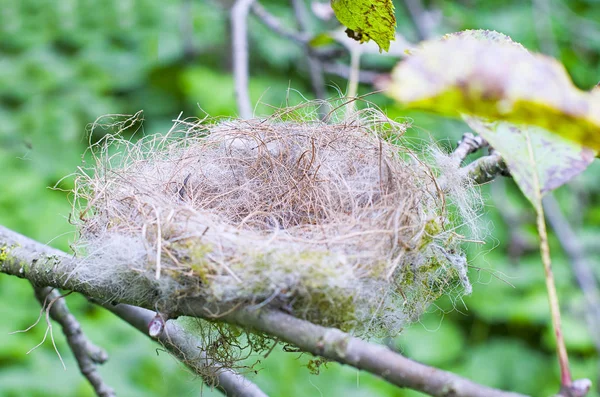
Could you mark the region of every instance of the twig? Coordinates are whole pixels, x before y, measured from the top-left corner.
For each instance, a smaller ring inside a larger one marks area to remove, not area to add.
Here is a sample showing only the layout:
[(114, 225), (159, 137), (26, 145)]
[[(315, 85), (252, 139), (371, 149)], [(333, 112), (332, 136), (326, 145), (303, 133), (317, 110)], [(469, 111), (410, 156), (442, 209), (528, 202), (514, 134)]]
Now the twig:
[(459, 141), (457, 147), (452, 154), (452, 158), (459, 164), (463, 162), (469, 154), (473, 153), (480, 149), (488, 146), (488, 144), (483, 137), (468, 132), (463, 134), (461, 141)]
[(561, 387), (561, 391), (570, 390), (573, 383), (569, 365), (568, 356), (562, 330), (560, 308), (554, 277), (551, 265), (551, 259), (547, 232), (544, 212), (542, 202), (542, 197), (541, 186), (537, 170), (537, 166), (529, 134), (526, 134), (527, 142), (527, 147), (533, 173), (533, 186), (535, 194), (535, 199), (533, 203), (536, 210), (537, 218), (537, 227), (540, 238), (540, 248), (542, 260), (544, 266), (546, 286), (551, 314), (552, 323), (556, 340), (556, 346), (560, 370)]
[[(246, 308), (242, 308), (220, 317), (219, 321), (235, 324), (274, 336), (280, 340), (297, 346), (302, 350), (370, 372), (400, 387), (408, 387), (438, 397), (524, 397), (520, 394), (501, 391), (477, 384), (457, 375), (415, 362), (382, 346), (364, 341), (336, 329), (322, 327), (275, 310), (265, 308), (253, 311)], [(77, 260), (59, 251), (36, 242), (6, 228), (0, 226), (0, 272), (30, 280), (36, 285), (44, 285), (73, 290), (101, 301), (113, 300), (121, 286), (116, 279), (114, 285), (96, 285), (77, 279), (77, 273), (73, 271), (80, 264)], [(210, 304), (200, 298), (180, 298), (165, 302), (170, 308), (173, 316), (181, 315), (211, 319), (210, 313), (224, 313), (231, 308), (226, 305)], [(159, 287), (152, 279), (140, 281), (125, 303), (151, 308), (158, 306)]]
[(308, 43), (308, 35), (294, 31), (286, 28), (277, 17), (268, 12), (261, 3), (257, 1), (252, 4), (251, 9), (252, 13), (267, 27), (279, 36), (283, 37), (303, 46)]
[[(228, 369), (208, 358), (202, 348), (203, 342), (196, 336), (189, 333), (171, 321), (167, 321), (164, 331), (155, 339), (160, 343), (170, 352), (193, 371), (203, 377), (204, 382), (210, 387), (219, 389), (227, 396), (267, 397), (267, 395), (255, 384), (235, 371)], [(148, 324), (154, 319), (154, 312), (141, 308), (124, 304), (115, 305), (107, 304), (101, 305), (143, 333), (148, 336)], [(205, 377), (207, 373), (214, 374), (214, 377)]]
[(482, 184), (487, 183), (495, 179), (499, 175), (508, 175), (508, 167), (498, 152), (495, 152), (490, 155), (482, 157), (465, 166), (465, 169), (470, 178), (477, 184)]
[(241, 118), (248, 119), (252, 117), (252, 110), (249, 92), (249, 71), (248, 48), (247, 19), (252, 3), (256, 0), (236, 0), (231, 10), (232, 36), (232, 50), (233, 66), (235, 85), (235, 91), (238, 108)]
[(84, 334), (79, 323), (76, 319), (70, 312), (64, 300), (56, 290), (48, 287), (34, 287), (36, 297), (42, 306), (48, 301), (54, 302), (49, 308), (50, 317), (55, 321), (60, 324), (65, 335), (70, 348), (72, 350), (81, 372), (93, 387), (97, 396), (102, 397), (114, 397), (116, 393), (102, 379), (96, 367), (97, 364), (103, 364), (108, 358), (106, 352), (102, 349), (91, 343)]
[[(499, 175), (508, 175), (508, 169), (504, 161), (498, 152), (494, 152), (490, 155), (481, 157), (461, 169), (475, 184), (483, 184), (492, 181)], [(489, 145), (482, 137), (473, 135), (472, 133), (465, 133), (459, 142), (457, 147), (451, 156), (453, 166), (459, 168), (468, 155), (484, 147)], [(439, 185), (443, 191), (448, 190), (452, 182), (442, 176), (439, 180)]]
[(431, 37), (431, 32), (428, 26), (426, 25), (425, 16), (426, 11), (421, 1), (422, 0), (403, 0), (402, 3), (408, 14), (417, 34), (419, 41), (425, 40)]
[[(348, 86), (346, 96), (349, 98), (354, 98), (357, 96), (358, 90), (359, 81), (360, 65), (361, 52), (357, 50), (353, 51), (351, 49), (350, 54), (350, 65), (348, 81)], [(347, 108), (352, 109), (352, 105)]]
[[(313, 91), (317, 99), (326, 99), (325, 81), (323, 71), (323, 67), (321, 61), (312, 55), (309, 48), (308, 43), (304, 43), (304, 50), (307, 56), (310, 77)], [(301, 33), (305, 33), (309, 31), (308, 14), (303, 0), (291, 0), (292, 5), (298, 26)]]

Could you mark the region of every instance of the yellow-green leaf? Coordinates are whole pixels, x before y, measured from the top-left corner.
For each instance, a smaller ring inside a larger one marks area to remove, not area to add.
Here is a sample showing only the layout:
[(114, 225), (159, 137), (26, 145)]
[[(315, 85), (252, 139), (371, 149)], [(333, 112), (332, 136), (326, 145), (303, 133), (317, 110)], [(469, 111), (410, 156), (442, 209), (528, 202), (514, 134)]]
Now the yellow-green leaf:
[(349, 36), (361, 42), (365, 42), (371, 39), (375, 41), (381, 50), (389, 51), (390, 42), (395, 39), (395, 31), (396, 21), (394, 13), (394, 8), (392, 0), (331, 0), (331, 5), (338, 20), (348, 28), (347, 32)]
[(394, 69), (388, 94), (408, 107), (424, 109), (447, 115), (469, 114), (492, 119), (539, 126), (570, 140), (595, 149), (600, 149), (600, 90), (585, 92), (576, 88), (562, 65), (554, 59), (543, 55), (530, 53), (506, 36), (496, 32), (480, 31), (468, 31), (448, 35), (441, 40), (427, 41)]

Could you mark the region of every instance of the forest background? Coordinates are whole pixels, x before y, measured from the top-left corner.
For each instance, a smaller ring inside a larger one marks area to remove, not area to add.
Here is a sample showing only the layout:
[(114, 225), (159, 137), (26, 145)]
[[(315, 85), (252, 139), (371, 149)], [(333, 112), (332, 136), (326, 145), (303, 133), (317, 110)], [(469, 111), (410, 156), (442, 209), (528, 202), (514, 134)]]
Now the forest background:
[[(145, 122), (137, 134), (167, 132), (180, 111), (185, 116), (235, 116), (237, 112), (231, 68), (230, 31), (227, 1), (75, 0), (70, 1), (0, 0), (0, 224), (68, 252), (75, 230), (67, 221), (71, 209), (66, 191), (72, 187), (70, 180), (62, 178), (75, 171), (88, 144), (90, 123), (105, 113), (132, 114), (143, 109)], [(555, 393), (558, 374), (542, 266), (539, 257), (534, 211), (510, 179), (503, 178), (481, 188), (486, 205), (479, 222), (486, 230), (486, 245), (472, 251), (469, 258), (474, 292), (462, 302), (439, 301), (419, 322), (406, 329), (397, 339), (384, 342), (411, 358), (449, 370), (489, 386), (539, 396)], [(600, 80), (600, 1), (534, 0), (530, 2), (461, 0), (419, 2), (425, 9), (422, 20), (431, 36), (467, 29), (493, 29), (508, 35), (528, 48), (557, 57), (567, 68), (577, 86), (587, 90)], [(0, 396), (93, 396), (92, 390), (80, 374), (60, 332), (55, 335), (68, 369), (64, 371), (49, 341), (27, 356), (26, 352), (41, 341), (46, 328), (42, 324), (26, 333), (8, 334), (33, 324), (40, 310), (28, 282), (0, 274)], [(99, 370), (107, 382), (125, 396), (199, 396), (201, 382), (149, 340), (111, 314), (75, 295), (66, 298), (91, 340), (108, 350), (111, 360)], [(260, 363), (251, 377), (268, 395), (309, 396), (423, 396), (415, 391), (401, 390), (370, 375), (332, 363), (315, 376), (306, 369), (307, 355), (276, 351)], [(257, 115), (266, 115), (288, 99), (313, 98), (306, 57), (301, 47), (271, 32), (252, 16), (250, 22), (251, 97)], [(567, 255), (562, 252), (561, 244), (552, 234), (551, 245), (563, 313), (564, 331), (575, 378), (599, 379), (598, 330), (594, 328)], [(586, 265), (600, 277), (600, 166), (596, 160), (587, 171), (554, 193), (563, 218), (570, 223)], [(391, 118), (411, 118), (415, 125), (407, 134), (423, 140), (435, 139), (449, 151), (468, 128), (463, 122), (402, 109), (378, 93), (367, 97)], [(414, 1), (397, 1), (398, 32), (410, 42), (417, 42), (421, 33), (406, 6)], [(297, 23), (289, 2), (264, 0), (260, 3), (292, 28)], [(397, 59), (372, 54), (363, 59), (363, 70), (389, 71)], [(336, 98), (346, 87), (345, 77), (326, 72), (327, 96)], [(334, 21), (314, 25), (315, 31), (336, 28)], [(373, 85), (360, 85), (359, 95), (374, 91)], [(348, 64), (348, 56), (342, 51), (336, 61)], [(205, 388), (204, 395), (220, 395)], [(102, 137), (98, 133), (91, 135), (92, 142)]]

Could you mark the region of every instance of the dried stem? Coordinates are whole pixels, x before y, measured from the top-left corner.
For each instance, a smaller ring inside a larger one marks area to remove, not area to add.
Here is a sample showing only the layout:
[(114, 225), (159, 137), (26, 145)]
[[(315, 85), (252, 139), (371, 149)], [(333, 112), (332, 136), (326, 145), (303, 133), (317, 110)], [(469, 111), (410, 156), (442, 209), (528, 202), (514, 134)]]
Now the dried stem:
[(83, 332), (79, 323), (76, 319), (70, 312), (63, 297), (55, 290), (49, 287), (34, 287), (36, 297), (42, 306), (45, 306), (46, 302), (53, 302), (48, 307), (50, 317), (60, 324), (65, 335), (69, 346), (73, 353), (81, 372), (93, 387), (97, 396), (102, 397), (113, 397), (116, 395), (111, 387), (108, 386), (102, 379), (96, 367), (97, 364), (103, 364), (108, 358), (106, 352), (89, 341)]
[(537, 172), (537, 168), (529, 135), (526, 135), (529, 155), (531, 162), (532, 169), (536, 171), (532, 173), (533, 177), (534, 190), (536, 195), (534, 204), (537, 214), (537, 226), (540, 239), (540, 249), (546, 277), (546, 284), (553, 326), (555, 334), (557, 346), (557, 351), (561, 376), (561, 390), (570, 388), (573, 382), (570, 371), (567, 352), (563, 335), (561, 323), (560, 307), (553, 274), (551, 266), (551, 260), (546, 226), (542, 201), (541, 186)]

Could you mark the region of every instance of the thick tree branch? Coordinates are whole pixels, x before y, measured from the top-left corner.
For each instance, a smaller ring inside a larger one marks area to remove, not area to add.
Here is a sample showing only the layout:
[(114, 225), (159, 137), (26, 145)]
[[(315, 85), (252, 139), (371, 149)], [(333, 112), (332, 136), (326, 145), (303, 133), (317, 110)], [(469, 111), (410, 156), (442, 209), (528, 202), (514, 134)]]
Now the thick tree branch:
[(64, 300), (58, 292), (52, 288), (48, 287), (34, 287), (36, 297), (42, 306), (49, 307), (49, 314), (52, 319), (60, 324), (65, 335), (69, 346), (73, 353), (81, 372), (86, 378), (92, 386), (97, 396), (102, 397), (115, 397), (114, 390), (103, 381), (96, 367), (96, 364), (103, 364), (108, 358), (106, 352), (89, 341), (83, 332), (79, 323), (76, 319), (70, 312)]
[(384, 346), (363, 341), (339, 330), (316, 325), (275, 310), (255, 311), (246, 309), (237, 311), (224, 318), (229, 321), (267, 333), (287, 342), (292, 343), (303, 350), (377, 375), (397, 386), (411, 388), (438, 397), (524, 397), (520, 394), (501, 391), (477, 384), (451, 373), (427, 366), (408, 359)]
[[(235, 397), (239, 396), (256, 397), (266, 397), (265, 393), (255, 384), (234, 371), (226, 368), (207, 357), (205, 352), (202, 348), (203, 342), (196, 336), (187, 332), (172, 321), (167, 321), (164, 329), (157, 338), (158, 342), (162, 344), (165, 348), (193, 371), (202, 377), (206, 384), (212, 388), (216, 387), (227, 396)], [(148, 336), (148, 324), (155, 318), (155, 313), (149, 310), (124, 304), (113, 305), (105, 303), (104, 307)], [(206, 378), (207, 373), (215, 376)]]
[[(231, 312), (230, 307), (212, 306), (197, 298), (168, 301), (174, 316), (183, 315), (211, 319), (220, 314), (219, 320), (239, 325), (269, 334), (284, 342), (293, 344), (308, 352), (373, 373), (400, 387), (408, 387), (438, 397), (524, 397), (519, 394), (492, 389), (475, 383), (451, 373), (423, 365), (408, 359), (382, 346), (367, 342), (351, 336), (339, 330), (319, 326), (272, 309), (253, 310), (245, 307)], [(0, 226), (0, 272), (28, 279), (36, 285), (48, 285), (76, 291), (94, 299), (109, 302), (116, 289), (112, 286), (94, 286), (77, 280), (74, 270), (78, 264), (77, 260), (61, 252), (43, 245)], [(132, 297), (126, 303), (149, 308), (157, 307), (155, 286), (148, 280), (147, 290)]]

